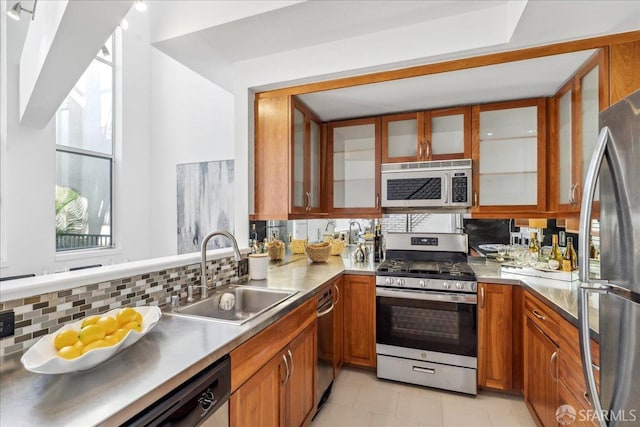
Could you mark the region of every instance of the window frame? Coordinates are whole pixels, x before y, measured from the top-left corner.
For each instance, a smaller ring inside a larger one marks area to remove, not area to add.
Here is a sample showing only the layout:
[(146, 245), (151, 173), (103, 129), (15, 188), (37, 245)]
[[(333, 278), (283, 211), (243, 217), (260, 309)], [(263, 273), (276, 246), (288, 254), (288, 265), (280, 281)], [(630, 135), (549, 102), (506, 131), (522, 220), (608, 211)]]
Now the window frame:
[(115, 199), (116, 137), (117, 115), (116, 110), (117, 104), (116, 99), (119, 95), (116, 84), (117, 82), (116, 45), (120, 37), (117, 30), (112, 34), (110, 47), (111, 51), (111, 62), (99, 56), (99, 51), (90, 62), (97, 61), (111, 67), (111, 106), (112, 110), (111, 119), (111, 154), (76, 147), (58, 144), (56, 140), (56, 154), (60, 152), (101, 159), (110, 161), (110, 205), (109, 209), (110, 229), (110, 242), (109, 246), (95, 246), (60, 250), (55, 244), (55, 252), (56, 258), (74, 258), (79, 255), (88, 254), (92, 252), (99, 251), (101, 255), (104, 250), (112, 251), (116, 249), (114, 207)]

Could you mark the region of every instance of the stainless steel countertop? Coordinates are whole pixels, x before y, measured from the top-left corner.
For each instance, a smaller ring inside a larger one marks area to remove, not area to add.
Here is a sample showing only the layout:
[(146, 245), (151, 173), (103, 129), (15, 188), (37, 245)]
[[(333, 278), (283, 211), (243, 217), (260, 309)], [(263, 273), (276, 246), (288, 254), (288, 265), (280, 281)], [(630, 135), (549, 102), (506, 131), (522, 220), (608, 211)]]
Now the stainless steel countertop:
[(157, 326), (138, 342), (104, 363), (84, 372), (58, 375), (35, 374), (25, 370), (20, 362), (21, 352), (0, 358), (0, 426), (63, 426), (118, 425), (130, 418), (182, 383), (315, 295), (321, 285), (345, 272), (352, 274), (376, 274), (374, 262), (354, 263), (350, 257), (350, 248), (346, 248), (342, 257), (331, 256), (327, 263), (310, 263), (305, 255), (293, 255), (281, 262), (270, 262), (267, 280), (249, 281), (247, 285), (281, 289), (294, 289), (299, 291), (296, 295), (242, 326), (231, 325), (212, 321), (178, 317), (164, 314)]
[[(579, 281), (569, 282), (502, 272), (500, 264), (480, 257), (469, 258), (469, 263), (476, 273), (478, 282), (518, 285), (524, 286), (539, 298), (548, 303), (559, 314), (565, 319), (577, 327), (578, 295)], [(600, 340), (598, 334), (599, 330), (598, 305), (597, 294), (589, 302), (591, 335), (596, 341)]]

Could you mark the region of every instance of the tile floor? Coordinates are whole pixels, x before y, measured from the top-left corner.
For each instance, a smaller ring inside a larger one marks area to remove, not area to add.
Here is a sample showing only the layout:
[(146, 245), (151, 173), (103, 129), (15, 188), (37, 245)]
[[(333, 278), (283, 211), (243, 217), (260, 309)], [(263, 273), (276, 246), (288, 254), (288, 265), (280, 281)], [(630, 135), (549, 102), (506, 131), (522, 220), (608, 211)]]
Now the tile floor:
[(482, 391), (474, 398), (459, 394), (400, 383), (376, 379), (375, 372), (344, 367), (335, 381), (331, 395), (325, 405), (312, 423), (312, 427), (488, 427), (535, 427), (535, 424), (521, 398), (498, 393)]

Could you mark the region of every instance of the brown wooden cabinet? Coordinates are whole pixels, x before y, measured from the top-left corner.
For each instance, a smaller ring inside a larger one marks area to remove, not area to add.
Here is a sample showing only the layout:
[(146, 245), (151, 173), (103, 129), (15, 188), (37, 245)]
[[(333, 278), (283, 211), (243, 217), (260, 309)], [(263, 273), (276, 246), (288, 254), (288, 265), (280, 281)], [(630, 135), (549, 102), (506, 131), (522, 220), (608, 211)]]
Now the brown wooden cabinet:
[(417, 161), (440, 160), (470, 158), (471, 154), (471, 107), (458, 107), (427, 111), (388, 115), (382, 117), (382, 163), (408, 162)]
[(334, 324), (333, 333), (334, 343), (333, 347), (334, 353), (333, 358), (334, 378), (337, 376), (344, 363), (344, 329), (345, 325), (344, 318), (344, 290), (343, 277), (340, 277), (333, 282), (334, 290), (333, 294), (334, 302)]
[(367, 118), (333, 122), (329, 123), (327, 130), (328, 137), (327, 150), (328, 154), (327, 165), (328, 187), (326, 204), (329, 208), (329, 213), (334, 217), (376, 217), (381, 215), (381, 198), (380, 187), (381, 183), (380, 168), (380, 118)]
[(512, 217), (530, 214), (541, 214), (546, 212), (546, 100), (542, 98), (479, 105), (472, 107), (473, 204), (472, 213), (474, 217)]
[(478, 332), (478, 386), (482, 387), (508, 391), (512, 389), (513, 333), (512, 327), (514, 322), (512, 317), (513, 305), (513, 290), (511, 285), (479, 283)]
[(640, 40), (623, 43), (615, 44), (609, 46), (610, 58), (609, 62), (610, 64), (610, 104), (614, 104), (632, 93), (640, 89)]
[(315, 387), (317, 346), (316, 300), (312, 299), (246, 342), (231, 352), (232, 372), (231, 380), (232, 392), (230, 400), (230, 420), (232, 426), (260, 425), (265, 426), (298, 426), (308, 423), (313, 415), (316, 405), (316, 391)]
[(530, 316), (525, 316), (524, 364), (524, 394), (525, 402), (532, 414), (543, 427), (557, 426), (555, 415), (558, 404), (558, 395), (557, 382), (558, 372), (557, 367), (558, 345), (548, 337)]
[(344, 364), (374, 368), (376, 364), (375, 337), (375, 276), (355, 275), (345, 275), (343, 291), (344, 303)]
[(298, 218), (321, 215), (324, 211), (324, 171), (325, 145), (321, 121), (302, 102), (288, 95), (270, 96), (262, 95), (255, 98), (254, 182), (254, 219), (258, 220)]

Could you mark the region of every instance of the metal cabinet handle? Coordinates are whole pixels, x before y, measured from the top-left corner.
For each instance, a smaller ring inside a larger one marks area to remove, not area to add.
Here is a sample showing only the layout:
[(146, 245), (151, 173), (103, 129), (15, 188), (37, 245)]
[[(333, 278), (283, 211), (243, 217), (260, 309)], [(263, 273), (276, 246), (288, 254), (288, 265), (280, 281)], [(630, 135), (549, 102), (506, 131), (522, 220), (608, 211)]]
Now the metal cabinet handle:
[(427, 161), (428, 160), (431, 158), (431, 153), (432, 149), (430, 140), (425, 142), (426, 148), (426, 153), (425, 157)]
[(576, 183), (575, 185), (573, 197), (575, 206), (580, 204), (577, 199), (577, 197), (581, 197), (580, 188), (581, 190), (581, 185), (580, 183)]
[(328, 314), (333, 311), (335, 304), (333, 301), (330, 306), (331, 307), (329, 307), (321, 312), (318, 312), (317, 315), (318, 318), (322, 317)]
[(478, 192), (476, 191), (474, 191), (474, 198), (473, 205), (474, 207), (478, 207), (479, 206), (478, 199)]
[(418, 367), (419, 366), (413, 366), (413, 371), (423, 373), (434, 374), (436, 373), (435, 369)]
[(376, 208), (380, 208), (380, 194), (378, 193), (376, 193), (376, 197), (375, 206)]
[(547, 320), (546, 319), (546, 317), (538, 312), (536, 309), (533, 309), (532, 312), (534, 316), (543, 321)]
[(590, 405), (588, 406), (592, 406), (592, 403), (589, 397), (589, 395), (587, 391), (586, 391), (584, 392), (583, 393), (583, 397), (585, 401)]
[(335, 300), (334, 305), (337, 305), (339, 301), (340, 297), (340, 293), (339, 288), (334, 282), (334, 288), (336, 291), (337, 295), (336, 298), (336, 302)]
[(577, 185), (577, 184), (572, 184), (570, 189), (569, 192), (569, 203), (572, 205), (576, 205), (575, 192)]
[(552, 367), (554, 359), (557, 359), (557, 351), (554, 351), (550, 358), (549, 363), (549, 371), (553, 381), (556, 382), (557, 382), (558, 378), (556, 376), (555, 377), (553, 372), (554, 372)]
[(481, 288), (481, 309), (484, 308), (485, 300), (485, 289), (483, 285)]
[(289, 365), (287, 360), (286, 355), (283, 354), (282, 357), (285, 365), (286, 371), (286, 376), (283, 382), (283, 384), (286, 384), (288, 382), (290, 375)]
[(306, 193), (305, 191), (305, 196), (307, 200), (306, 203), (305, 209), (308, 213), (310, 211), (311, 207), (311, 194), (308, 190)]
[(291, 371), (290, 375), (293, 376), (294, 370), (294, 363), (292, 353), (290, 349), (287, 350), (291, 363)]
[(423, 160), (423, 143), (419, 143), (418, 146), (418, 160)]

